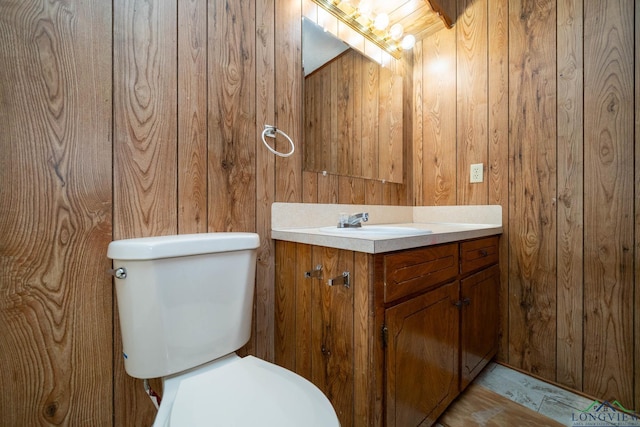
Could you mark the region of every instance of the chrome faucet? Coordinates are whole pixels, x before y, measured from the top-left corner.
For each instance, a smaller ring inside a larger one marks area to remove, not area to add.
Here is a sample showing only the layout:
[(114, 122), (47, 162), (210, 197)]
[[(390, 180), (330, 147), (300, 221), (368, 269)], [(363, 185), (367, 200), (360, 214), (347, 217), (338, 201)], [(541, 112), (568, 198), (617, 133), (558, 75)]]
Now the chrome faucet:
[(342, 214), (338, 224), (338, 228), (346, 228), (361, 227), (363, 222), (367, 222), (369, 218), (368, 213), (364, 212), (362, 213), (358, 213), (351, 215), (347, 216)]

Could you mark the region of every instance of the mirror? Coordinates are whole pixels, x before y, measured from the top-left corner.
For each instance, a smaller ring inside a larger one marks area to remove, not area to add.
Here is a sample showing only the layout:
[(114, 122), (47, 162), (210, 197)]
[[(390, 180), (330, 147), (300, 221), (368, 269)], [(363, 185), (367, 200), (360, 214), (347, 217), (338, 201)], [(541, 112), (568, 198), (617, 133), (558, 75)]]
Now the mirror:
[(384, 67), (366, 57), (308, 19), (303, 19), (303, 65), (304, 69), (303, 106), (304, 170), (402, 183), (403, 167), (403, 94), (402, 66), (394, 61)]

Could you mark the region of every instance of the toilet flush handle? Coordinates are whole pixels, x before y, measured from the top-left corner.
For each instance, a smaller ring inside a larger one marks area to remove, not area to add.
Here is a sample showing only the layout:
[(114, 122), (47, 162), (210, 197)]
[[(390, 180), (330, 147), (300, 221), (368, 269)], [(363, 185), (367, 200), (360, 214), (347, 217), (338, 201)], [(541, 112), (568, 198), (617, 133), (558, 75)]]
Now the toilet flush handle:
[(108, 273), (114, 276), (118, 279), (125, 279), (127, 276), (127, 272), (125, 268), (121, 267), (120, 268), (112, 269), (108, 269), (107, 272)]

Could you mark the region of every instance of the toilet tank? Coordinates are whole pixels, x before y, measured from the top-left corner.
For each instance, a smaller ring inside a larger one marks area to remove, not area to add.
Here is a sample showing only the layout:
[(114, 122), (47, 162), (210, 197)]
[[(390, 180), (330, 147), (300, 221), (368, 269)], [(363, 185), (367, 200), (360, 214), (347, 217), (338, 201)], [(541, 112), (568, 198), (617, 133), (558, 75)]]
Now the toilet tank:
[(114, 241), (109, 244), (107, 256), (112, 259), (114, 269), (126, 269), (126, 278), (114, 278), (122, 339), (125, 369), (129, 375), (138, 378), (150, 378), (161, 377), (183, 371), (231, 353), (243, 346), (250, 338), (256, 262), (256, 250), (259, 244), (259, 236), (253, 233), (221, 232), (131, 239)]

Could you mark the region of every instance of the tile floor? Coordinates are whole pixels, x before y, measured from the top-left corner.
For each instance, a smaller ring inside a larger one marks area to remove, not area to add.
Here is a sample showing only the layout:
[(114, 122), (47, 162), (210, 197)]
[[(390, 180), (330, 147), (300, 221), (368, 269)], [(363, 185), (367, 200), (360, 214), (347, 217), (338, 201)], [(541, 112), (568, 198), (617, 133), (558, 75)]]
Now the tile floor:
[(505, 397), (532, 410), (548, 417), (566, 426), (640, 426), (640, 420), (613, 421), (598, 419), (581, 422), (579, 418), (582, 410), (586, 409), (592, 404), (593, 400), (576, 394), (495, 363), (490, 363), (476, 379), (474, 383)]

